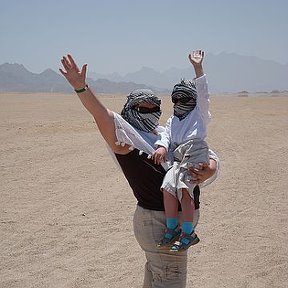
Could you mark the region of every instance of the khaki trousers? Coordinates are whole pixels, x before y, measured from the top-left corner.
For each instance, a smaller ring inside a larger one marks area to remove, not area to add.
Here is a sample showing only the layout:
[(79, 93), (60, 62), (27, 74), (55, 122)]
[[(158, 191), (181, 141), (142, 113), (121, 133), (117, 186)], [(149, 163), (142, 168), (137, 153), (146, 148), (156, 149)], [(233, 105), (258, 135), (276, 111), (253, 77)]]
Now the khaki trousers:
[[(175, 253), (171, 252), (168, 250), (161, 250), (156, 246), (162, 237), (165, 229), (165, 215), (164, 211), (157, 211), (145, 209), (137, 205), (133, 220), (134, 232), (136, 239), (144, 252), (146, 257), (144, 280), (143, 288), (186, 288), (187, 266), (187, 251)], [(195, 225), (197, 225), (199, 213), (195, 218)], [(179, 218), (181, 223), (181, 213), (179, 213)], [(196, 210), (198, 214), (200, 210)]]

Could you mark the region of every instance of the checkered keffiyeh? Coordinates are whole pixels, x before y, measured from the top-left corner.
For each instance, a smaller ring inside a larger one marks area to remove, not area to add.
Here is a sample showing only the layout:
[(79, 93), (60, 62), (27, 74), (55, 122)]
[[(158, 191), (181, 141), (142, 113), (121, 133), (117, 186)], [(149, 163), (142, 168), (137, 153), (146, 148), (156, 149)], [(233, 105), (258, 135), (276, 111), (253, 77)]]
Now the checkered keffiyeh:
[(149, 103), (160, 107), (162, 101), (156, 96), (154, 94), (151, 90), (147, 89), (138, 89), (131, 92), (129, 96), (127, 96), (127, 100), (121, 113), (122, 117), (135, 128), (146, 132), (150, 132), (154, 130), (159, 124), (159, 119), (161, 115), (161, 111), (157, 112), (148, 113), (146, 114), (140, 113), (133, 108), (138, 105), (142, 103)]
[(185, 118), (195, 107), (197, 102), (197, 93), (196, 86), (194, 82), (182, 79), (181, 82), (175, 85), (171, 94), (172, 100), (177, 99), (181, 99), (186, 98), (190, 99), (188, 102), (184, 103), (178, 102), (174, 104), (174, 115), (180, 119), (181, 120)]

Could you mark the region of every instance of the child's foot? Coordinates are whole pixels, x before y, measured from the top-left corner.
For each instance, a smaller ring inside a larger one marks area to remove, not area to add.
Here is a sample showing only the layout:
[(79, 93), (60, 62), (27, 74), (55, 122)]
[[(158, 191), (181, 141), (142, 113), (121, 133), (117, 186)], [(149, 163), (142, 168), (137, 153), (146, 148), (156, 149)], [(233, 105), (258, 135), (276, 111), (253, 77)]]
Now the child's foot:
[(197, 244), (200, 240), (194, 232), (191, 233), (193, 234), (188, 234), (183, 232), (180, 236), (178, 241), (175, 242), (170, 249), (171, 252), (177, 252), (186, 250), (191, 246)]
[(166, 228), (165, 233), (163, 237), (159, 243), (157, 245), (158, 248), (170, 247), (173, 242), (178, 239), (181, 233), (181, 230), (179, 226), (178, 226), (174, 229), (170, 229)]

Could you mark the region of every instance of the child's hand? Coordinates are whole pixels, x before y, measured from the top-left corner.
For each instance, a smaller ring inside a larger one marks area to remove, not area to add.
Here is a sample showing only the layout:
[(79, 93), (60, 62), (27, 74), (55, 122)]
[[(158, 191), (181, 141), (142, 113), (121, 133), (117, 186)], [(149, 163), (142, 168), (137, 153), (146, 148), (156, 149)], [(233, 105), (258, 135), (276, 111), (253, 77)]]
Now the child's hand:
[(196, 50), (194, 51), (190, 54), (189, 55), (189, 59), (191, 63), (193, 66), (197, 66), (202, 65), (202, 62), (204, 58), (204, 51), (200, 50)]
[(200, 50), (195, 50), (197, 51), (193, 51), (190, 55), (189, 53), (189, 58), (190, 62), (193, 66), (195, 71), (196, 78), (198, 78), (204, 75), (204, 73), (203, 69), (202, 64), (204, 57), (204, 51)]
[(163, 162), (165, 161), (166, 155), (167, 153), (166, 148), (165, 148), (161, 146), (157, 148), (153, 155), (153, 157), (154, 163), (159, 165)]

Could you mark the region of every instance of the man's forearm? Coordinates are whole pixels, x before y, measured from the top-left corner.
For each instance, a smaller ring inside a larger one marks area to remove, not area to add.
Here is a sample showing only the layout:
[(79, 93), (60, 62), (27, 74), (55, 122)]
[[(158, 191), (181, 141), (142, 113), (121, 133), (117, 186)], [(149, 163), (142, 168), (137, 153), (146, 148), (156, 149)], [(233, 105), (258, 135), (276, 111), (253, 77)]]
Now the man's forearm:
[(116, 145), (117, 140), (115, 132), (114, 116), (112, 111), (111, 111), (104, 106), (93, 93), (89, 88), (85, 91), (77, 94), (84, 107), (91, 113), (94, 118), (100, 132), (105, 140), (112, 150), (112, 151), (116, 152), (120, 154), (126, 153), (128, 148)]
[(102, 117), (107, 113), (107, 109), (97, 98), (92, 91), (89, 88), (85, 91), (77, 94), (84, 107), (91, 113), (94, 118)]

